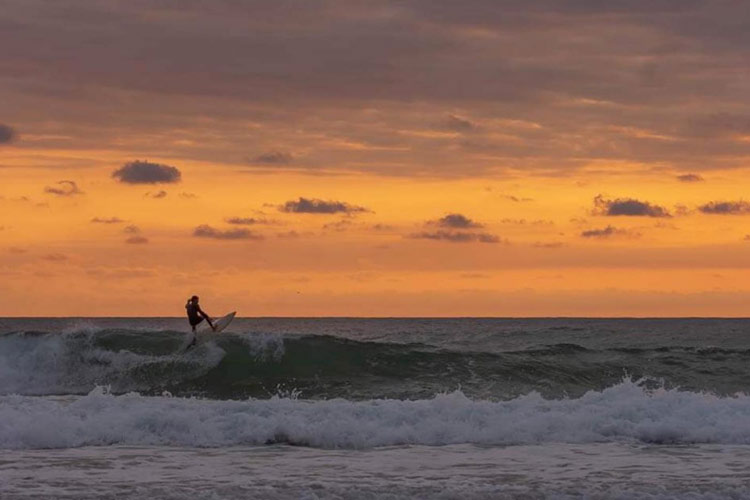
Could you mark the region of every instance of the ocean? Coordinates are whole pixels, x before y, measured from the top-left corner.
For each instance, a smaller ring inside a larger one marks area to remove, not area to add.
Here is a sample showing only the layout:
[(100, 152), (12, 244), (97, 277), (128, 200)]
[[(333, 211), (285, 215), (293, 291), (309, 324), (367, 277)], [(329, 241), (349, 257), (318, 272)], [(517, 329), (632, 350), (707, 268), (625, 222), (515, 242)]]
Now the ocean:
[(617, 498), (750, 499), (750, 319), (359, 319), (237, 318), (225, 332), (185, 352), (188, 327), (182, 318), (41, 318), (0, 320), (0, 499), (332, 499)]

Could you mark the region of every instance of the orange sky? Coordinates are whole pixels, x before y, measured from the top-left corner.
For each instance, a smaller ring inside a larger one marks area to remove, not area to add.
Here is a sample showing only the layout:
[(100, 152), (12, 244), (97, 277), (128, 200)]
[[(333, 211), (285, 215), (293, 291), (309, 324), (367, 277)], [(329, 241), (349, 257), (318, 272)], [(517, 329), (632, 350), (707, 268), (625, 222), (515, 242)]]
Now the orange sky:
[(182, 315), (184, 300), (196, 292), (210, 315), (236, 309), (242, 316), (746, 316), (750, 295), (750, 128), (750, 39), (737, 23), (742, 5), (719, 1), (710, 7), (664, 0), (634, 1), (626, 8), (577, 2), (469, 1), (355, 2), (65, 2), (10, 0), (0, 28), (0, 72), (0, 316)]

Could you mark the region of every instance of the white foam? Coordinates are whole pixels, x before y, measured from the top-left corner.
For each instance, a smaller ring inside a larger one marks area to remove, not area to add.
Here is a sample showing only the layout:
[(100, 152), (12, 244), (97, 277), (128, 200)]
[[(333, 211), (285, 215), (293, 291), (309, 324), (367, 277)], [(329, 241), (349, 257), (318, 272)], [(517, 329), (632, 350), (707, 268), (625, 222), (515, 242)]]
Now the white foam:
[(614, 442), (750, 444), (750, 396), (725, 397), (674, 390), (649, 391), (629, 380), (600, 392), (590, 392), (578, 399), (546, 400), (534, 393), (508, 401), (472, 401), (459, 392), (440, 395), (428, 400), (315, 401), (280, 398), (266, 400), (220, 401), (162, 397), (144, 397), (134, 393), (116, 397), (98, 389), (83, 397), (70, 399), (18, 396), (0, 397), (0, 448), (58, 448), (115, 444), (193, 446), (259, 445), (271, 442), (285, 442), (323, 448), (366, 448), (406, 444), (439, 445), (468, 443), (492, 445), (534, 444), (551, 442), (574, 443)]

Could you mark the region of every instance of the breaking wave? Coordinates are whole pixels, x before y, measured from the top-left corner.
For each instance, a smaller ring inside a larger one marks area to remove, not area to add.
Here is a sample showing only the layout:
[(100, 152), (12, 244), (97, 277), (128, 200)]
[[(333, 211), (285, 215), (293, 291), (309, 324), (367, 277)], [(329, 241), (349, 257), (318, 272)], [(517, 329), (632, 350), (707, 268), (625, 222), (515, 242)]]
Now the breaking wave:
[(85, 396), (52, 397), (0, 396), (0, 448), (13, 449), (55, 448), (114, 445), (152, 445), (210, 447), (283, 443), (310, 447), (356, 449), (398, 445), (446, 445), (450, 444), (509, 445), (557, 442), (567, 443), (631, 442), (669, 444), (709, 443), (750, 444), (750, 397), (743, 395), (727, 397), (677, 390), (645, 388), (642, 381), (625, 380), (602, 391), (591, 391), (576, 399), (546, 399), (534, 392), (508, 401), (472, 400), (459, 391), (414, 401), (385, 399), (354, 401), (339, 399), (316, 401), (277, 397), (262, 400), (222, 401), (129, 394), (116, 396), (99, 387)]
[(254, 332), (242, 334), (221, 334), (185, 352), (186, 334), (170, 330), (80, 328), (59, 333), (37, 332), (16, 332), (0, 336), (0, 394), (40, 395), (87, 394), (93, 387), (107, 385), (117, 394), (133, 391), (154, 396), (166, 391), (179, 396), (195, 396), (218, 399), (264, 398), (295, 390), (310, 399), (344, 398), (358, 400), (386, 398), (421, 399), (460, 388), (468, 397), (482, 399), (510, 399), (534, 391), (551, 398), (578, 397), (591, 390), (602, 390), (617, 383), (625, 376), (657, 380), (646, 385), (697, 391), (708, 391), (725, 396), (750, 388), (750, 350), (680, 347), (590, 349), (574, 344), (555, 344), (533, 349), (505, 352), (473, 352), (449, 350), (427, 345), (358, 341), (323, 335), (283, 335)]

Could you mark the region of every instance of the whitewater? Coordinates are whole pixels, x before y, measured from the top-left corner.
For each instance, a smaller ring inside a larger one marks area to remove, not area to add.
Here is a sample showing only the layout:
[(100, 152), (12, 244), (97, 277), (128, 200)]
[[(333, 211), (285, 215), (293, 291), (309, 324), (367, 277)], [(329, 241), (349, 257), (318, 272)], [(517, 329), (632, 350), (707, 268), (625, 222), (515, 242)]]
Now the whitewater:
[(165, 318), (108, 319), (0, 319), (0, 498), (358, 498), (750, 498), (750, 374), (750, 320), (683, 319), (666, 320), (502, 319), (238, 319), (226, 333), (185, 352), (186, 330), (181, 320)]

